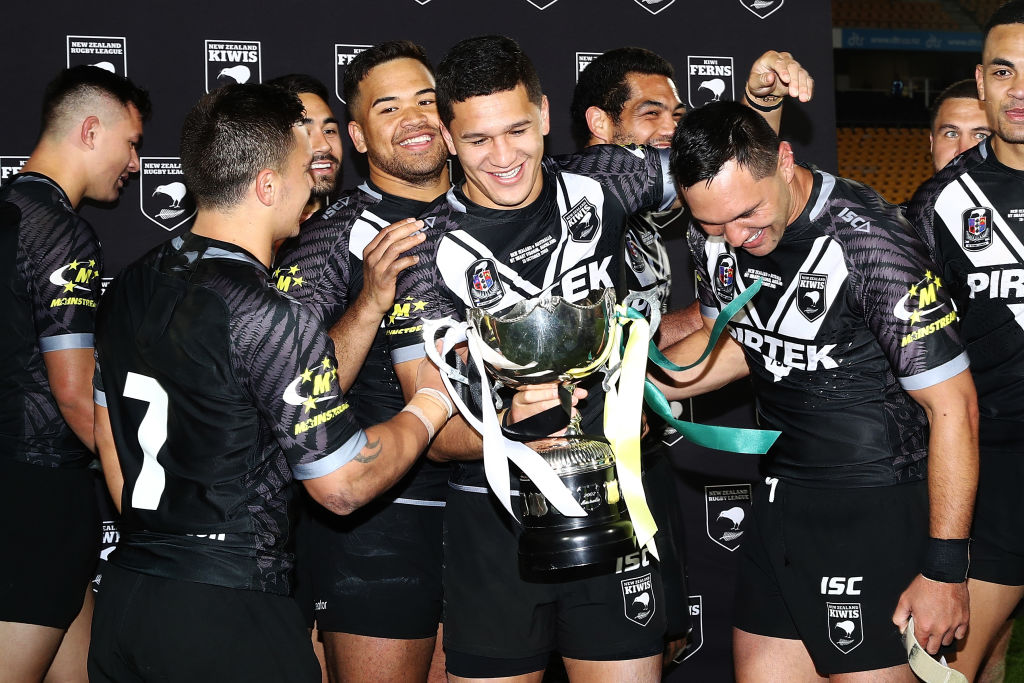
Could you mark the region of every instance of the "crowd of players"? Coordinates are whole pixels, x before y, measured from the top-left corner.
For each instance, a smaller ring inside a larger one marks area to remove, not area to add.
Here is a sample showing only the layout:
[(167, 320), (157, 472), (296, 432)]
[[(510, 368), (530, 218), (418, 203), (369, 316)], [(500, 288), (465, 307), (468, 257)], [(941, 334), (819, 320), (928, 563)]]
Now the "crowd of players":
[[(508, 37), (486, 36), (461, 41), (434, 68), (421, 48), (406, 40), (381, 43), (359, 54), (345, 72), (348, 134), (370, 168), (365, 183), (337, 195), (342, 135), (322, 83), (302, 75), (222, 88), (203, 97), (185, 118), (181, 141), (182, 169), (199, 211), (192, 228), (123, 270), (101, 297), (102, 254), (91, 228), (74, 210), (83, 200), (112, 201), (139, 164), (136, 151), (150, 107), (147, 95), (128, 80), (92, 67), (66, 69), (46, 88), (40, 140), (21, 172), (0, 190), (4, 310), (13, 323), (4, 341), (2, 523), (10, 544), (26, 550), (0, 570), (0, 681), (69, 680), (89, 680), (321, 680), (310, 627), (331, 681), (541, 680), (552, 654), (559, 654), (572, 681), (657, 681), (689, 629), (683, 560), (673, 541), (681, 524), (659, 438), (644, 440), (645, 488), (659, 526), (659, 560), (641, 550), (582, 578), (541, 582), (519, 574), (516, 551), (520, 529), (491, 495), (483, 472), (481, 438), (454, 409), (437, 369), (425, 356), (423, 322), (551, 294), (576, 300), (595, 287), (651, 292), (664, 311), (657, 341), (669, 359), (684, 365), (702, 354), (720, 311), (758, 279), (762, 290), (731, 322), (708, 361), (688, 371), (651, 373), (668, 398), (689, 397), (750, 375), (761, 425), (782, 433), (763, 463), (738, 585), (733, 654), (738, 681), (913, 680), (899, 633), (908, 628), (930, 654), (945, 646), (952, 665), (974, 679), (1024, 593), (1024, 516), (1017, 385), (1024, 323), (1024, 208), (1014, 206), (1024, 167), (1024, 0), (1011, 0), (992, 17), (976, 79), (943, 92), (933, 111), (932, 151), (937, 173), (906, 207), (893, 207), (864, 185), (798, 163), (778, 133), (784, 98), (809, 99), (814, 81), (788, 53), (767, 52), (752, 65), (741, 103), (720, 102), (683, 114), (670, 63), (643, 48), (611, 49), (582, 72), (570, 109), (580, 153), (545, 157), (549, 107), (530, 59)], [(653, 214), (671, 211), (684, 219), (697, 278), (698, 303), (668, 312), (669, 260)], [(99, 521), (88, 466), (96, 453), (121, 520), (121, 537), (91, 609)], [(504, 394), (503, 423), (514, 424), (560, 405), (556, 388), (545, 385)], [(604, 390), (597, 381), (582, 384), (573, 397), (587, 432), (600, 433)], [(622, 603), (627, 584), (650, 594), (652, 609), (636, 613)], [(464, 178), (452, 186), (449, 157), (457, 158)]]

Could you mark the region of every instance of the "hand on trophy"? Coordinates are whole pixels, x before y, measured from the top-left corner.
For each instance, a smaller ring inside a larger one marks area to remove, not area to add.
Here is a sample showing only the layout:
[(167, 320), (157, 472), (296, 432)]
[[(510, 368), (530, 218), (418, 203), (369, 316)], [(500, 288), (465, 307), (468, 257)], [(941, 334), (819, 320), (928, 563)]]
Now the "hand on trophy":
[[(561, 406), (561, 401), (559, 395), (559, 383), (550, 383), (520, 386), (513, 397), (506, 422), (510, 424), (529, 418), (544, 411)], [(575, 407), (580, 400), (587, 397), (587, 390), (577, 387), (572, 395), (573, 415), (577, 414)], [(556, 433), (548, 436), (559, 436), (565, 433), (565, 428)]]

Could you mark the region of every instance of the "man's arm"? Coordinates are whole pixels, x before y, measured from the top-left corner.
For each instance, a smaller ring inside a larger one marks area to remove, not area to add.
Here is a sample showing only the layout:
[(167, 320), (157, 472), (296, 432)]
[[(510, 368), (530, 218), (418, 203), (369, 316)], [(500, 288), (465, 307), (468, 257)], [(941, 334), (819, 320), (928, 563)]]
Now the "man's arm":
[(355, 300), (329, 331), (338, 361), (338, 382), (343, 391), (349, 390), (365, 361), (368, 352), (380, 326), (383, 316), (390, 312), (395, 296), (395, 287), (398, 273), (418, 261), (416, 256), (403, 256), (404, 252), (422, 242), (425, 237), (421, 230), (423, 222), (408, 218), (385, 227), (368, 243), (363, 252), (363, 286)]
[[(712, 391), (750, 374), (741, 346), (727, 334), (723, 334), (707, 359), (696, 367), (680, 372), (674, 372), (658, 368), (649, 378), (665, 395), (669, 400), (680, 400)], [(675, 364), (685, 366), (697, 360), (706, 348), (715, 321), (703, 315), (703, 326), (663, 351), (664, 355)]]
[(788, 95), (802, 102), (808, 102), (813, 94), (813, 77), (787, 52), (768, 51), (760, 56), (753, 64), (746, 83), (746, 92), (743, 103), (759, 112), (777, 134), (779, 132), (782, 113), (782, 99)]
[[(969, 535), (978, 475), (978, 412), (975, 388), (970, 372), (966, 370), (953, 377), (927, 388), (907, 392), (925, 409), (930, 426), (928, 469), (928, 481), (930, 512), (930, 536), (934, 539), (967, 539)], [(969, 614), (969, 598), (966, 579), (956, 583), (930, 580), (919, 574), (901, 596), (892, 619), (902, 630), (912, 614), (915, 621), (915, 637), (929, 653), (935, 654), (941, 645), (948, 645), (966, 634)]]
[(703, 320), (700, 313), (699, 302), (695, 299), (689, 306), (671, 311), (663, 315), (657, 331), (657, 344), (660, 350), (670, 347), (681, 340), (703, 328)]
[(99, 454), (104, 477), (107, 487), (118, 513), (121, 513), (121, 504), (124, 480), (117, 453), (107, 408), (94, 403), (95, 407), (95, 421), (94, 430), (96, 447)]
[[(483, 456), (483, 443), (481, 435), (472, 428), (465, 419), (457, 415), (452, 418), (438, 433), (430, 447), (427, 455), (432, 460), (443, 462), (453, 460), (480, 460)], [(416, 361), (407, 361), (393, 366), (407, 401), (415, 390), (417, 373), (420, 364)], [(436, 376), (436, 381), (440, 382), (440, 371), (431, 364), (430, 369)]]
[(49, 385), (62, 416), (79, 440), (91, 451), (96, 451), (93, 431), (94, 411), (92, 379), (95, 366), (94, 352), (92, 348), (77, 348), (49, 351), (42, 354), (47, 373)]

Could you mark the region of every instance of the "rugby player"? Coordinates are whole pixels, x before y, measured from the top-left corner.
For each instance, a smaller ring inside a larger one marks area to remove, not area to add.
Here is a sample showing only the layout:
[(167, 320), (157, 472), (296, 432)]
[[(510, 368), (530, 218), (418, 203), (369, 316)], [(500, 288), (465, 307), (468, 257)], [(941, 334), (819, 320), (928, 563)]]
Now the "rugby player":
[(110, 559), (95, 613), (88, 671), (92, 681), (171, 680), (320, 681), (321, 674), (296, 603), (289, 596), (292, 555), (285, 551), (293, 479), (299, 479), (313, 498), (336, 514), (349, 514), (392, 485), (404, 473), (451, 414), (449, 399), (429, 372), (406, 408), (382, 424), (360, 429), (336, 380), (337, 361), (319, 319), (310, 309), (267, 285), (274, 242), (296, 234), (314, 182), (308, 170), (313, 156), (300, 99), (281, 89), (264, 85), (229, 85), (203, 97), (185, 119), (180, 156), (186, 181), (199, 210), (192, 231), (157, 248), (116, 277), (99, 308), (97, 324), (96, 441), (112, 496), (122, 511), (122, 539)]
[(1024, 410), (1017, 392), (1022, 371), (1022, 296), (1015, 285), (1022, 273), (1024, 231), (1020, 227), (1021, 182), (1024, 161), (1024, 2), (1015, 0), (998, 8), (985, 26), (982, 62), (976, 68), (977, 90), (993, 134), (918, 188), (907, 215), (924, 235), (944, 281), (956, 300), (979, 397), (981, 467), (971, 536), (969, 586), (971, 597), (971, 630), (952, 664), (972, 680), (1024, 593), (1024, 506), (1019, 495), (1024, 477), (1024, 461), (1021, 457), (1021, 427), (1024, 422)]
[[(351, 120), (347, 129), (357, 150), (367, 155), (370, 180), (345, 193), (302, 227), (298, 236), (284, 243), (275, 263), (277, 285), (316, 311), (333, 337), (338, 354), (352, 374), (342, 386), (353, 400), (356, 420), (364, 428), (390, 418), (405, 404), (381, 330), (383, 316), (392, 311), (396, 274), (415, 260), (401, 255), (405, 248), (422, 242), (421, 223), (410, 221), (450, 187), (446, 148), (439, 131), (432, 68), (422, 48), (408, 41), (389, 41), (360, 52), (346, 69), (343, 88)], [(308, 532), (300, 538), (299, 558), (308, 557), (312, 583), (309, 608), (313, 608), (326, 651), (328, 675), (332, 681), (403, 681), (444, 680), (443, 651), (436, 637), (441, 619), (442, 519), (449, 467), (423, 458), (377, 502), (343, 519), (315, 509)]]
[[(148, 95), (126, 79), (90, 65), (63, 70), (46, 88), (42, 108), (42, 135), (22, 170), (0, 190), (4, 244), (2, 312), (9, 328), (0, 345), (5, 366), (0, 375), (0, 439), (3, 494), (0, 498), (0, 528), (12, 555), (0, 567), (0, 678), (13, 681), (42, 680), (71, 623), (81, 609), (86, 623), (71, 651), (85, 653), (92, 597), (88, 587), (98, 559), (99, 517), (90, 464), (94, 458), (92, 381), (94, 316), (100, 294), (101, 252), (94, 229), (75, 212), (82, 200), (116, 201), (130, 174), (139, 171), (137, 147), (150, 106)], [(85, 666), (69, 662), (71, 672)]]
[(974, 79), (965, 79), (954, 83), (945, 89), (932, 103), (929, 140), (934, 169), (936, 173), (944, 167), (955, 157), (992, 135), (983, 105), (978, 99), (978, 86)]
[(764, 462), (765, 481), (754, 490), (751, 538), (744, 542), (736, 604), (734, 656), (738, 681), (838, 679), (872, 681), (914, 681), (897, 632), (914, 616), (917, 640), (931, 653), (963, 636), (967, 627), (966, 546), (977, 475), (977, 409), (975, 393), (949, 292), (929, 261), (925, 247), (899, 211), (863, 185), (795, 164), (792, 150), (761, 119), (736, 103), (718, 102), (686, 115), (673, 138), (672, 170), (694, 220), (688, 236), (698, 273), (704, 330), (671, 347), (666, 355), (678, 362), (694, 361), (707, 343), (716, 317), (738, 294), (761, 278), (761, 291), (731, 322), (709, 362), (673, 376), (677, 383), (664, 388), (670, 399), (692, 396), (747, 375), (752, 378), (761, 426), (782, 431)]

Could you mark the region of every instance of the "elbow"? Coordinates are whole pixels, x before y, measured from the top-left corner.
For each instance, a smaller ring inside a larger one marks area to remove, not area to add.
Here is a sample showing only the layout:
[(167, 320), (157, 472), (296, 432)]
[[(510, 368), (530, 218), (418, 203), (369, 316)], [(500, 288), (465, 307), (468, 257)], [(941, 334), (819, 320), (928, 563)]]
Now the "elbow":
[(367, 501), (357, 500), (355, 497), (339, 492), (329, 494), (319, 501), (321, 505), (336, 515), (343, 516), (351, 514), (364, 505)]

